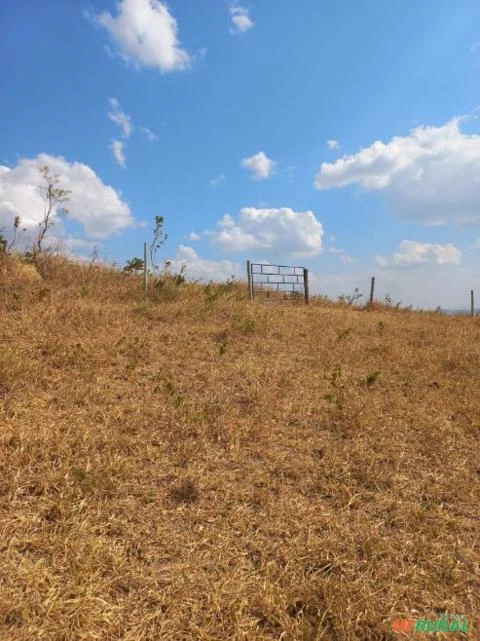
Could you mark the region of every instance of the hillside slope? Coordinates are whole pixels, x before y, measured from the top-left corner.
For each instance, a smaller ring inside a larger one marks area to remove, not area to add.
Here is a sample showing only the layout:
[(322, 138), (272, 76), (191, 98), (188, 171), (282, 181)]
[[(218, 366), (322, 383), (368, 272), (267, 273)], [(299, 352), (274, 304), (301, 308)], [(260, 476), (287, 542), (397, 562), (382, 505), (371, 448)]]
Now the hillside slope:
[(47, 257), (41, 265), (42, 281), (21, 281), (4, 265), (0, 280), (0, 639), (16, 641), (192, 640), (375, 641), (402, 638), (392, 631), (392, 620), (402, 618), (436, 618), (443, 612), (466, 615), (474, 632), (437, 635), (446, 639), (476, 638), (480, 613), (479, 564), (480, 471), (479, 452), (480, 405), (479, 400), (480, 320), (379, 309), (367, 312), (318, 301), (309, 305), (269, 306), (248, 303), (242, 286), (177, 285), (170, 279), (143, 302), (139, 280), (100, 267), (82, 266)]

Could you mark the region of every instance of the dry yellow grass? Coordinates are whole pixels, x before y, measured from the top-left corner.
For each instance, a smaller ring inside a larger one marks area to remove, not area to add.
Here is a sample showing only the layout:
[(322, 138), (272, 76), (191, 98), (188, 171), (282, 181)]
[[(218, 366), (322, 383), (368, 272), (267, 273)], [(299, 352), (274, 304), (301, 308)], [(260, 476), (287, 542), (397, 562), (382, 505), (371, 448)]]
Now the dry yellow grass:
[(272, 307), (248, 303), (241, 287), (166, 286), (142, 302), (140, 280), (104, 269), (46, 257), (40, 267), (43, 283), (18, 283), (4, 259), (0, 286), (0, 639), (11, 641), (226, 641), (386, 641), (403, 638), (391, 631), (392, 618), (435, 617), (443, 611), (469, 616), (471, 634), (438, 634), (441, 639), (480, 638), (479, 537), (480, 498), (479, 427), (480, 320), (382, 309), (365, 312), (319, 301), (306, 305)]

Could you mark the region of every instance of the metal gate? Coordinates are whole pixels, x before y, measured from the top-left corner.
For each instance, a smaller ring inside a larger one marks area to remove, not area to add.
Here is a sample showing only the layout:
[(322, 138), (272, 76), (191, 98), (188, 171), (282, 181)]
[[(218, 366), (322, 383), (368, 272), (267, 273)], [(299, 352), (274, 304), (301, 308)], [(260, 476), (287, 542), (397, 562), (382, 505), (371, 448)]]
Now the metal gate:
[(255, 263), (247, 261), (248, 288), (250, 300), (261, 300), (267, 302), (304, 299), (308, 305), (309, 300), (308, 271), (305, 267), (276, 265), (261, 263)]

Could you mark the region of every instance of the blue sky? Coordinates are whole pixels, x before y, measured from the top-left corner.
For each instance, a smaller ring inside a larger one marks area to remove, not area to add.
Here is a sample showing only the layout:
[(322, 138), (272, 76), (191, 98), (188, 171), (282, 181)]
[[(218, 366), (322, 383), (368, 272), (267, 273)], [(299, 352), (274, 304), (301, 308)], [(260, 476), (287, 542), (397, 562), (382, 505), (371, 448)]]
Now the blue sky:
[(71, 191), (70, 215), (55, 226), (52, 240), (74, 254), (87, 255), (95, 243), (104, 257), (121, 262), (141, 253), (156, 214), (164, 215), (169, 238), (163, 252), (177, 267), (186, 260), (188, 274), (207, 279), (241, 275), (246, 258), (308, 266), (315, 290), (335, 296), (358, 287), (366, 293), (370, 275), (376, 274), (379, 297), (387, 294), (407, 304), (452, 307), (468, 304), (469, 289), (480, 288), (480, 84), (480, 5), (472, 0), (420, 0), (414, 3), (387, 3), (382, 0), (323, 2), (316, 0), (254, 0), (250, 2), (127, 0), (4, 1), (0, 7), (0, 84), (2, 88), (0, 154), (0, 225), (9, 229), (13, 217), (19, 214), (30, 238), (41, 215), (37, 165), (48, 162)]

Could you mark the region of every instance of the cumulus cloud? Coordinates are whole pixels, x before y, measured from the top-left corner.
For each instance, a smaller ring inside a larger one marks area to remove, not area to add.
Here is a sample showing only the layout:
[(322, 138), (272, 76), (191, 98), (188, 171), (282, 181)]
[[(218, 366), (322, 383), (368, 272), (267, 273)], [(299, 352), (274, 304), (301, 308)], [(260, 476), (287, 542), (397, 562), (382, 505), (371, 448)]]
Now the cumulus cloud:
[(467, 223), (480, 221), (480, 136), (462, 133), (460, 126), (463, 119), (456, 118), (439, 127), (418, 127), (412, 130), (409, 136), (392, 138), (388, 143), (377, 141), (353, 155), (346, 156), (332, 163), (322, 163), (315, 180), (315, 186), (322, 190), (354, 184), (358, 184), (366, 190), (381, 192), (385, 195), (388, 207), (399, 216), (407, 220), (413, 220), (427, 224), (441, 224), (449, 222)]
[(36, 229), (43, 216), (43, 202), (39, 188), (41, 179), (38, 168), (43, 165), (48, 165), (52, 174), (59, 174), (61, 187), (71, 191), (68, 207), (68, 218), (81, 224), (89, 236), (95, 238), (104, 238), (135, 223), (128, 205), (122, 201), (116, 190), (102, 181), (89, 166), (78, 162), (69, 162), (62, 157), (41, 154), (32, 159), (21, 159), (15, 167), (0, 166), (0, 225), (10, 227), (15, 216), (20, 216), (22, 226), (30, 230)]
[(117, 15), (113, 17), (107, 10), (93, 17), (96, 23), (107, 30), (119, 53), (124, 60), (132, 63), (139, 67), (150, 67), (158, 69), (162, 73), (171, 72), (188, 68), (191, 64), (191, 57), (182, 47), (178, 38), (178, 28), (177, 21), (170, 12), (167, 5), (159, 0), (120, 0), (116, 5)]
[(331, 140), (327, 140), (326, 143), (329, 149), (334, 150), (339, 150), (341, 147), (339, 141), (334, 139), (329, 139)]
[(243, 167), (251, 170), (255, 180), (263, 180), (269, 178), (273, 172), (276, 163), (271, 159), (262, 151), (250, 157), (242, 159), (241, 163)]
[(199, 234), (195, 232), (190, 232), (188, 235), (188, 240), (192, 241), (193, 242), (200, 240), (200, 238), (201, 238)]
[(248, 31), (254, 27), (254, 21), (250, 18), (248, 9), (236, 4), (232, 4), (230, 7), (230, 13), (232, 22), (232, 26), (229, 31), (233, 34), (239, 34), (244, 33)]
[(451, 243), (443, 245), (439, 244), (422, 243), (410, 240), (403, 240), (399, 245), (397, 250), (389, 257), (377, 256), (377, 264), (381, 267), (415, 267), (426, 264), (437, 265), (456, 265), (460, 263), (462, 252)]
[(120, 127), (123, 138), (129, 138), (133, 130), (133, 127), (130, 116), (127, 115), (123, 110), (118, 100), (114, 98), (109, 99), (110, 106), (110, 110), (108, 116), (112, 121)]
[(183, 245), (179, 245), (175, 259), (170, 259), (170, 269), (177, 273), (185, 264), (187, 277), (190, 279), (207, 281), (211, 280), (216, 281), (223, 281), (232, 277), (239, 278), (243, 277), (243, 267), (239, 263), (228, 260), (215, 261), (201, 258), (193, 248)]
[(125, 142), (114, 139), (111, 143), (109, 147), (117, 163), (122, 167), (126, 168), (125, 147)]
[(217, 230), (205, 232), (212, 242), (226, 251), (239, 252), (255, 249), (282, 255), (309, 257), (319, 254), (323, 248), (323, 227), (312, 211), (297, 212), (289, 208), (269, 208), (259, 209), (251, 207), (242, 209), (236, 222), (228, 213), (219, 221)]

